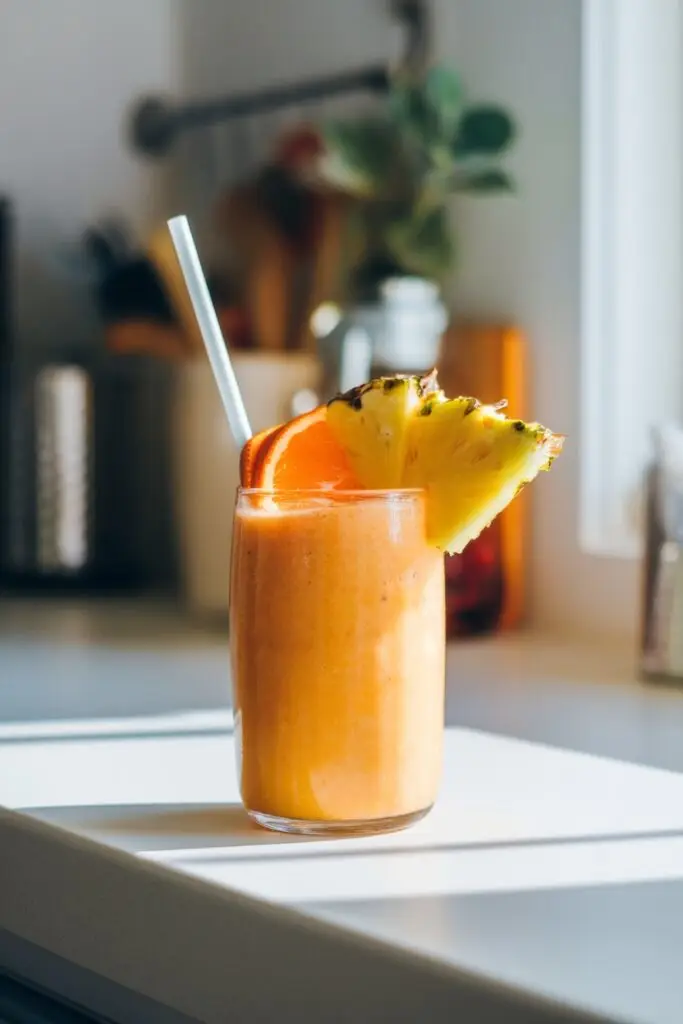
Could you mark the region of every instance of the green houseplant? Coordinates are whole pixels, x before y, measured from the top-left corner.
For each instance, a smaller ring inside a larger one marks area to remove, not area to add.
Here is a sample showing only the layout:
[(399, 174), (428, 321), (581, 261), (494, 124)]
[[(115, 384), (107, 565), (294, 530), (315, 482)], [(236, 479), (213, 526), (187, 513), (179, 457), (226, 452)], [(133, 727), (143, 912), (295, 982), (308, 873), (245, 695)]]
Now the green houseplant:
[(322, 149), (316, 168), (323, 181), (352, 198), (347, 244), (348, 291), (356, 301), (372, 300), (382, 282), (396, 276), (418, 276), (440, 284), (454, 266), (455, 248), (448, 201), (454, 193), (492, 194), (513, 189), (513, 181), (500, 162), (516, 137), (512, 117), (499, 105), (468, 104), (458, 75), (446, 66), (436, 65), (419, 77), (397, 77), (391, 84), (386, 108), (379, 113), (326, 121), (321, 127)]

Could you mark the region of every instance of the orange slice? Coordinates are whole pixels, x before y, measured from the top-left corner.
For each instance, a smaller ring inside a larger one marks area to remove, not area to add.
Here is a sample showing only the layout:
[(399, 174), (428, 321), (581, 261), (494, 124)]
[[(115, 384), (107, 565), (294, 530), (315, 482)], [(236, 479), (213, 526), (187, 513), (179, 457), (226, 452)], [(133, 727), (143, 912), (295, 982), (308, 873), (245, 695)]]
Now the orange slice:
[(253, 436), (245, 445), (242, 450), (240, 457), (240, 483), (243, 488), (249, 488), (253, 487), (254, 468), (257, 464), (261, 450), (266, 441), (277, 431), (281, 429), (280, 425), (265, 429)]
[[(327, 407), (321, 406), (277, 428), (263, 432), (246, 445), (242, 463), (247, 469), (249, 483), (242, 485), (269, 490), (357, 489), (359, 484), (343, 448), (335, 439), (327, 424)], [(253, 450), (245, 453), (250, 444)]]

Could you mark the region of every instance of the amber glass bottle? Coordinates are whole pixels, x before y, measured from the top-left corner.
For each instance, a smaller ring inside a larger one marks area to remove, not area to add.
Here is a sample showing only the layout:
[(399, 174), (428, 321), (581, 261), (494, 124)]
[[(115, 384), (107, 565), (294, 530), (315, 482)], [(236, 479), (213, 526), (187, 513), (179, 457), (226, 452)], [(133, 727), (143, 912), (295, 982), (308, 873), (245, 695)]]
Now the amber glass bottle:
[[(525, 574), (525, 497), (524, 493), (515, 499), (496, 521), (465, 549), (464, 554), (446, 557), (446, 598), (447, 632), (449, 638), (487, 633), (519, 624), (524, 610)], [(442, 386), (448, 395), (472, 395), (487, 403), (507, 398), (509, 415), (520, 418), (526, 417), (526, 344), (518, 329), (504, 325), (462, 324), (451, 327), (445, 336), (439, 375)]]

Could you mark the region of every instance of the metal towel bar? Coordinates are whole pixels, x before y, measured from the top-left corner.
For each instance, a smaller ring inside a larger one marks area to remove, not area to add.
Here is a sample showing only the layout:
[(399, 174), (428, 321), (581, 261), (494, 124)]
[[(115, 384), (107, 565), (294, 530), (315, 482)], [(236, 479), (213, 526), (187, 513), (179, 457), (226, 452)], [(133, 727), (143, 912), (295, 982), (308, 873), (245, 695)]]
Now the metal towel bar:
[[(130, 142), (134, 150), (151, 157), (162, 157), (167, 153), (178, 135), (185, 131), (256, 114), (278, 110), (298, 104), (356, 92), (382, 92), (388, 87), (390, 70), (381, 64), (364, 68), (218, 99), (176, 105), (161, 96), (144, 96), (134, 107), (129, 127)], [(405, 44), (400, 66), (404, 68), (419, 68), (426, 63), (430, 41), (428, 0), (390, 0), (391, 15), (405, 30)]]

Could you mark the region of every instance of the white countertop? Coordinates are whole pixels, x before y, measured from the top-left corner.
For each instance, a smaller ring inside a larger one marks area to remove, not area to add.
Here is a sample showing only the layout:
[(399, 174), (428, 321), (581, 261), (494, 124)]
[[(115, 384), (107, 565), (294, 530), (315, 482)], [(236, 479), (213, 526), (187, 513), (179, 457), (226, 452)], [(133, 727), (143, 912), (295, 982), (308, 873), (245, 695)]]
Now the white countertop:
[[(683, 1017), (679, 956), (683, 943), (683, 776), (666, 768), (683, 768), (683, 700), (677, 691), (642, 687), (628, 669), (628, 654), (586, 652), (548, 638), (512, 637), (494, 643), (461, 645), (449, 651), (448, 722), (443, 790), (433, 814), (409, 831), (386, 837), (327, 841), (275, 836), (251, 825), (239, 804), (234, 771), (225, 641), (164, 612), (146, 618), (112, 605), (107, 613), (70, 618), (55, 608), (39, 615), (13, 606), (0, 633), (0, 714), (15, 719), (0, 727), (0, 803), (23, 814), (0, 819), (0, 927), (64, 957), (66, 940), (47, 928), (37, 890), (45, 885), (43, 860), (58, 861), (66, 834), (32, 825), (25, 817), (68, 830), (68, 843), (69, 857), (84, 856), (71, 902), (93, 900), (112, 849), (127, 853), (115, 862), (146, 900), (161, 877), (176, 897), (201, 899), (194, 880), (211, 883), (200, 895), (238, 892), (300, 911), (324, 926), (341, 926), (409, 953), (411, 967), (439, 964), (450, 980), (451, 1017), (463, 971), (619, 1021), (679, 1022)], [(180, 969), (157, 988), (113, 948), (108, 928), (108, 944), (97, 952), (96, 936), (69, 939), (68, 958), (197, 1019), (209, 1019), (209, 979), (201, 993), (182, 990)], [(63, 874), (41, 899), (58, 900), (64, 916), (68, 893)], [(119, 900), (116, 930), (129, 945), (125, 905)], [(490, 1020), (536, 1020), (528, 1006), (515, 1018), (513, 1009)], [(317, 948), (343, 932), (316, 932)], [(340, 1012), (311, 1019), (347, 1020)]]

